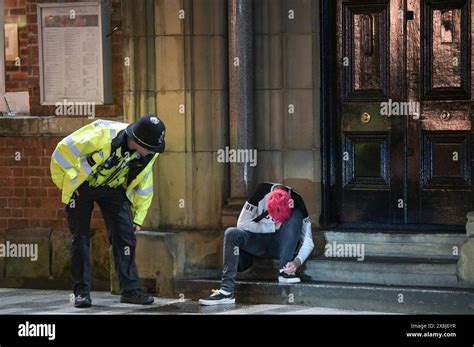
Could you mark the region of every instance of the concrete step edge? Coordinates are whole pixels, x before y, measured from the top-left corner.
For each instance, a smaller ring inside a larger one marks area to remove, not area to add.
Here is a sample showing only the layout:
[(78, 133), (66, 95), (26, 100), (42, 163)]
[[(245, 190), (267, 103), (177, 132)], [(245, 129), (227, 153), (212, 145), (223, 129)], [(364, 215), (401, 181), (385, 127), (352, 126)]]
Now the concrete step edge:
[(314, 260), (307, 263), (305, 269), (305, 273), (312, 271), (320, 272), (323, 271), (331, 271), (338, 270), (336, 271), (369, 272), (396, 273), (417, 273), (429, 275), (457, 275), (457, 264), (410, 264), (412, 263), (404, 264), (376, 263), (355, 262), (341, 261), (339, 262), (334, 260), (328, 261)]
[(467, 239), (467, 235), (463, 234), (418, 234), (383, 233), (346, 232), (340, 231), (322, 231), (327, 241), (339, 241), (362, 242), (362, 240), (368, 240), (374, 243), (387, 243), (393, 244), (400, 243), (419, 243), (444, 244), (448, 243), (461, 244)]

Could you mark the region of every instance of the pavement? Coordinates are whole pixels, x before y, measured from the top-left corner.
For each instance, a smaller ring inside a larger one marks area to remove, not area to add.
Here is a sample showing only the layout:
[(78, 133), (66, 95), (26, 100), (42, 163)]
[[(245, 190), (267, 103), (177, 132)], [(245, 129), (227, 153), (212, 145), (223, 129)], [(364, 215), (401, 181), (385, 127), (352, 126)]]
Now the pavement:
[(85, 309), (76, 309), (71, 302), (71, 292), (62, 290), (42, 290), (28, 289), (0, 288), (0, 315), (13, 315), (17, 314), (26, 315), (46, 314), (59, 315), (90, 314), (140, 315), (173, 314), (207, 314), (242, 315), (254, 314), (271, 315), (352, 315), (375, 314), (391, 314), (384, 312), (357, 311), (296, 305), (274, 305), (270, 304), (254, 305), (243, 305), (239, 304), (211, 306), (202, 306), (196, 301), (187, 300), (183, 298), (155, 298), (155, 304), (147, 306), (142, 306), (119, 303), (119, 295), (113, 295), (108, 292), (91, 292), (93, 307)]

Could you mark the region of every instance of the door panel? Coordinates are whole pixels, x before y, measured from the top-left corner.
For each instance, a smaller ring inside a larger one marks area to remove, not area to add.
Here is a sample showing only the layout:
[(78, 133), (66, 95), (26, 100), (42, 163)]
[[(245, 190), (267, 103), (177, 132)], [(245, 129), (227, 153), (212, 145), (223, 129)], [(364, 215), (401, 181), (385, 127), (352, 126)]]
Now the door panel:
[(423, 33), (422, 52), (423, 76), (422, 90), (424, 100), (454, 100), (470, 98), (470, 80), (469, 76), (470, 70), (470, 17), (468, 0), (453, 0), (449, 1), (433, 0), (425, 0), (422, 5), (421, 20)]
[(389, 6), (388, 0), (368, 3), (344, 1), (342, 5), (342, 15), (344, 19), (342, 39), (343, 49), (343, 95), (345, 101), (373, 101), (386, 99), (388, 95), (388, 56)]
[(470, 134), (432, 132), (423, 134), (423, 158), (421, 174), (422, 182), (422, 189), (451, 188), (469, 188), (471, 185), (469, 144), (470, 142)]
[[(338, 0), (339, 115), (342, 169), (341, 187), (341, 222), (366, 223), (370, 222), (404, 224), (442, 224), (461, 225), (466, 223), (466, 213), (472, 209), (473, 194), (472, 185), (472, 138), (471, 115), (473, 110), (471, 85), (472, 51), (471, 43), (473, 14), (470, 0), (388, 0), (382, 1)], [(386, 116), (381, 103), (406, 109), (405, 113)]]
[(403, 147), (402, 129), (400, 119), (391, 120), (380, 114), (380, 102), (387, 101), (390, 96), (400, 94), (400, 89), (391, 90), (391, 83), (397, 84), (402, 74), (401, 66), (397, 62), (391, 65), (390, 55), (403, 47), (403, 35), (397, 35), (390, 41), (390, 33), (401, 29), (403, 25), (395, 20), (398, 1), (392, 2), (387, 0), (371, 1), (347, 1), (343, 0), (338, 2), (339, 29), (338, 42), (340, 61), (339, 72), (340, 99), (341, 153), (342, 157), (341, 218), (343, 222), (396, 222), (403, 218), (403, 210), (396, 208), (397, 197), (403, 197), (403, 170), (398, 153)]
[(388, 170), (390, 166), (389, 159), (389, 144), (387, 134), (379, 134), (373, 132), (369, 133), (345, 133), (345, 140), (344, 147), (349, 155), (343, 176), (344, 182), (344, 187), (347, 189), (351, 188), (360, 189), (364, 188), (369, 189), (386, 190), (390, 190), (390, 176)]
[(425, 0), (420, 3), (416, 1), (410, 1), (408, 7), (416, 13), (420, 12), (418, 23), (407, 30), (407, 42), (414, 37), (420, 37), (420, 54), (408, 55), (408, 60), (419, 59), (420, 68), (412, 71), (414, 78), (420, 81), (421, 92), (416, 90), (417, 85), (407, 85), (412, 88), (411, 100), (420, 102), (421, 113), (419, 119), (409, 119), (407, 132), (409, 148), (416, 148), (415, 155), (407, 157), (407, 177), (412, 181), (407, 211), (409, 223), (450, 224), (465, 224), (467, 212), (472, 208), (471, 131), (471, 92), (470, 88), (471, 82), (471, 25), (470, 0), (441, 1), (437, 0)]

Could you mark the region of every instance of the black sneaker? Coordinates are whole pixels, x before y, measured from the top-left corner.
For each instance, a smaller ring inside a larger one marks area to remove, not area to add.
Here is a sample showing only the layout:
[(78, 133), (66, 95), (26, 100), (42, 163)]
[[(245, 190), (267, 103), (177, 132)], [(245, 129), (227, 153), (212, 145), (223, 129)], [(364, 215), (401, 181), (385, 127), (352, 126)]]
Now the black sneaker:
[(120, 300), (121, 303), (137, 304), (142, 305), (149, 305), (154, 303), (154, 297), (146, 293), (141, 289), (135, 289), (122, 293)]
[(75, 295), (74, 306), (74, 307), (79, 308), (86, 308), (91, 307), (92, 302), (91, 299), (90, 295), (79, 294), (81, 295)]
[(211, 305), (230, 304), (234, 304), (235, 302), (235, 298), (234, 293), (226, 294), (225, 294), (220, 290), (213, 290), (213, 292), (208, 298), (204, 299), (200, 299), (199, 302), (202, 305), (210, 306)]
[(279, 283), (286, 284), (292, 284), (301, 282), (301, 279), (294, 274), (296, 273), (287, 273), (283, 271), (280, 271), (278, 279)]

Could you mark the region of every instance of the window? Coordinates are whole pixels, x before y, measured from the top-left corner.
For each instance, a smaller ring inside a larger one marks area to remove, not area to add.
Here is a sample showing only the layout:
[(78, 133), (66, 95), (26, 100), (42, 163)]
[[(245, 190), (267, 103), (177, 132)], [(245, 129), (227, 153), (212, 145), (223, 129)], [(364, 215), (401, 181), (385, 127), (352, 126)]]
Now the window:
[(27, 59), (28, 53), (28, 41), (26, 19), (26, 0), (0, 0), (0, 51), (5, 53), (0, 55), (0, 110), (3, 116), (7, 115), (12, 116), (29, 114), (28, 73)]

